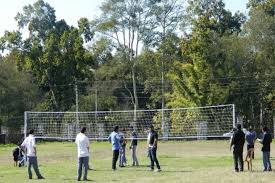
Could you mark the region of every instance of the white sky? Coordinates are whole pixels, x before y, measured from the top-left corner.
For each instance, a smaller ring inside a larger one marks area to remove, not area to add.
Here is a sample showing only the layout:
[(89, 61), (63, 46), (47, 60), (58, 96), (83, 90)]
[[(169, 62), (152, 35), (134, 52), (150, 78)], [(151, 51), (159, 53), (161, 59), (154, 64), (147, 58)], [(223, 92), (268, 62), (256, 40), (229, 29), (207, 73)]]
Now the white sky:
[[(104, 0), (43, 0), (49, 3), (56, 11), (57, 20), (64, 19), (70, 25), (77, 25), (77, 21), (82, 17), (86, 17), (90, 19), (98, 15), (100, 11), (98, 7)], [(0, 0), (0, 37), (3, 36), (4, 31), (7, 30), (11, 31), (17, 29), (17, 25), (14, 18), (18, 12), (22, 12), (22, 7), (29, 4), (33, 4), (37, 0)], [(241, 12), (246, 12), (246, 4), (248, 0), (224, 0), (227, 9), (229, 9), (234, 12), (238, 10), (243, 11)]]

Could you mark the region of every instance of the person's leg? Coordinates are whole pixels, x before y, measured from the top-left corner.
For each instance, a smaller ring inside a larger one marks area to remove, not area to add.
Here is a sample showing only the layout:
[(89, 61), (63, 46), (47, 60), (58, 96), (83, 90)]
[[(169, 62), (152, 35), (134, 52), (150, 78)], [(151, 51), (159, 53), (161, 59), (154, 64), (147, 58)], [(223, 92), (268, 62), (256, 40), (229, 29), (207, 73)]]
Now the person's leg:
[(239, 171), (238, 164), (238, 158), (237, 153), (234, 153), (233, 151), (233, 155), (234, 165), (235, 171)]
[(267, 165), (268, 171), (272, 171), (272, 168), (270, 160), (270, 152), (267, 152)]
[(32, 157), (28, 157), (28, 162), (29, 160), (28, 167), (28, 171), (29, 179), (32, 179), (32, 174), (31, 167), (33, 163), (33, 161)]
[(119, 155), (119, 150), (113, 150), (113, 154), (112, 167), (113, 170), (116, 170), (116, 165)]
[(80, 181), (82, 174), (83, 158), (81, 157), (79, 157), (78, 160), (78, 171), (77, 180)]
[(149, 148), (149, 155), (151, 163), (151, 164), (150, 166), (152, 171), (154, 168), (154, 162), (153, 155), (152, 148)]
[(134, 162), (136, 166), (139, 166), (138, 160), (136, 155), (136, 151), (137, 147), (135, 144), (132, 149), (133, 153), (132, 152), (133, 156), (133, 164)]
[(87, 175), (88, 169), (89, 165), (88, 167), (89, 159), (89, 157), (83, 157), (84, 171), (84, 173), (83, 180), (87, 180)]
[(264, 171), (267, 171), (267, 152), (264, 151), (262, 152), (263, 156), (263, 161)]
[(126, 146), (123, 146), (122, 149), (122, 165), (125, 166), (126, 166), (127, 161), (126, 160)]
[(40, 179), (44, 177), (40, 174), (40, 172), (38, 168), (38, 164), (37, 157), (34, 157), (33, 167), (36, 174), (39, 180)]
[(121, 167), (123, 165), (122, 156), (122, 150), (123, 152), (122, 147), (120, 147), (119, 152), (119, 166)]
[(157, 157), (157, 148), (152, 148), (152, 152), (153, 156), (152, 155), (153, 159), (154, 163), (155, 162), (158, 169), (160, 169), (160, 167)]
[(243, 171), (244, 168), (242, 167), (244, 166), (243, 163), (243, 152), (240, 152), (238, 156), (239, 156), (238, 160), (239, 158), (240, 171)]

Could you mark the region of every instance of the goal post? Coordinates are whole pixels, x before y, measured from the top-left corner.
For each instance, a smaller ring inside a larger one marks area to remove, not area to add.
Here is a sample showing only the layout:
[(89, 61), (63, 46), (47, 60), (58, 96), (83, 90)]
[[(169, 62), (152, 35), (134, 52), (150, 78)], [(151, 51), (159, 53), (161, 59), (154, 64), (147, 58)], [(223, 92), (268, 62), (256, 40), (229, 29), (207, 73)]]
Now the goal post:
[[(119, 130), (125, 133), (127, 138), (130, 138), (132, 126), (136, 130), (139, 139), (147, 139), (148, 129), (152, 123), (159, 134), (159, 138), (167, 140), (172, 139), (178, 139), (191, 138), (202, 139), (223, 137), (223, 134), (229, 132), (235, 124), (235, 108), (233, 104), (226, 105), (186, 108), (146, 110), (137, 110), (135, 113), (133, 110), (123, 111), (108, 111), (86, 112), (42, 112), (26, 111), (24, 115), (24, 130), (25, 136), (29, 129), (35, 129), (36, 138), (63, 140), (73, 140), (82, 127), (87, 127), (87, 136), (92, 140), (106, 140), (112, 131), (114, 126), (119, 125)], [(135, 116), (137, 120), (133, 120)]]

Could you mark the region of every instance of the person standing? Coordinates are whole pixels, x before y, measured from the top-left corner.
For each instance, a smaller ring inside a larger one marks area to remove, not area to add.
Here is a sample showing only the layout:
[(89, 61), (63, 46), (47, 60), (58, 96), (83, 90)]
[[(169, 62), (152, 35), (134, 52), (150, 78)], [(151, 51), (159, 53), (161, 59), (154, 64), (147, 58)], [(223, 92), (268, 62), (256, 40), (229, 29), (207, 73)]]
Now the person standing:
[[(250, 155), (252, 156), (254, 151), (254, 146), (256, 138), (256, 133), (253, 129), (252, 127), (249, 127), (248, 131), (245, 135), (246, 143), (247, 141), (247, 149), (248, 153), (250, 150), (252, 154)], [(252, 148), (253, 150), (251, 150)]]
[(26, 149), (27, 153), (28, 163), (28, 171), (29, 179), (32, 179), (32, 173), (31, 168), (32, 166), (36, 174), (38, 179), (44, 179), (44, 178), (41, 174), (38, 168), (37, 153), (35, 138), (33, 134), (34, 134), (34, 130), (32, 129), (31, 129), (28, 136), (23, 142), (21, 145), (21, 147)]
[[(245, 141), (245, 135), (241, 128), (241, 126), (239, 123), (237, 126), (237, 131), (234, 132), (231, 140), (230, 147), (230, 151), (233, 145), (233, 152), (234, 164), (235, 170), (236, 172), (243, 171), (243, 148)], [(238, 164), (238, 162), (240, 167), (239, 169)]]
[(119, 160), (119, 166), (121, 167), (125, 167), (127, 162), (126, 157), (126, 148), (127, 140), (126, 140), (124, 132), (125, 132), (125, 129), (123, 129), (122, 132), (119, 133), (120, 141), (120, 145)]
[(263, 163), (264, 167), (263, 171), (272, 171), (272, 169), (270, 159), (270, 144), (272, 141), (272, 137), (270, 133), (269, 134), (269, 129), (267, 127), (263, 127), (262, 129), (263, 135), (263, 139), (256, 139), (263, 145), (262, 149), (263, 157)]
[(131, 152), (132, 160), (133, 161), (132, 166), (139, 166), (139, 163), (136, 155), (137, 143), (138, 143), (137, 140), (137, 134), (133, 127), (131, 125), (131, 131), (132, 129), (131, 136), (131, 141), (130, 148)]
[(77, 144), (78, 160), (78, 171), (77, 180), (80, 181), (82, 176), (82, 169), (84, 166), (84, 173), (83, 180), (88, 180), (87, 177), (88, 169), (89, 165), (89, 140), (87, 136), (85, 135), (86, 129), (84, 126), (81, 130), (81, 132), (76, 136), (75, 143)]
[(120, 142), (120, 138), (118, 134), (118, 131), (119, 127), (117, 126), (115, 126), (112, 133), (109, 135), (108, 140), (112, 145), (113, 156), (112, 161), (112, 170), (115, 171), (116, 169), (116, 164), (119, 156)]
[(149, 154), (151, 163), (151, 167), (150, 165), (152, 172), (154, 169), (154, 164), (156, 164), (157, 170), (155, 171), (160, 172), (161, 170), (157, 157), (157, 149), (158, 135), (156, 131), (155, 132), (154, 127), (152, 124), (150, 127), (149, 136), (148, 134), (149, 140)]

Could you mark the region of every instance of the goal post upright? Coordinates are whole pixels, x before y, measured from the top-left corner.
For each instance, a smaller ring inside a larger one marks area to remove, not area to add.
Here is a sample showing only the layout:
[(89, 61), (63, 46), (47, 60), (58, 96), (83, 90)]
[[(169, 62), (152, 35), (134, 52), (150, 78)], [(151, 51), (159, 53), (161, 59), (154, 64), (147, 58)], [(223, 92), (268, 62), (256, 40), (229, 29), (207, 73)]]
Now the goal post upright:
[(27, 119), (28, 113), (26, 110), (24, 113), (24, 140), (26, 138), (27, 134)]
[(236, 127), (236, 119), (235, 108), (235, 104), (232, 104), (232, 109), (233, 107), (232, 112), (233, 113), (232, 115), (233, 121), (232, 119), (233, 125), (233, 127)]

